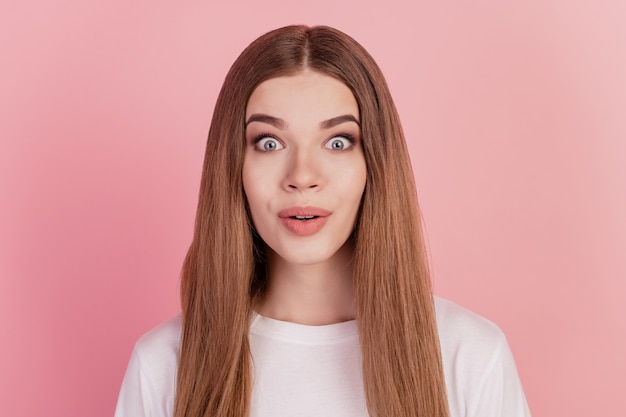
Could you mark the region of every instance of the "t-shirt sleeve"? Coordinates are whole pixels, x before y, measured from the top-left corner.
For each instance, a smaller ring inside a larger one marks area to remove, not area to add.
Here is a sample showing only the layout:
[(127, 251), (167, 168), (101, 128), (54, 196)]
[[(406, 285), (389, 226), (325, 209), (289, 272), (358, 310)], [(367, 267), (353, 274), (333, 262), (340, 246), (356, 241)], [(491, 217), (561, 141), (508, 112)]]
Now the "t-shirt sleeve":
[(490, 321), (472, 312), (446, 300), (436, 298), (436, 309), (442, 356), (451, 417), (531, 417), (514, 360), (505, 336), (501, 329)]
[(143, 367), (137, 346), (135, 346), (128, 365), (121, 387), (115, 412), (115, 417), (154, 417), (153, 394), (153, 388), (149, 379)]
[(182, 323), (180, 314), (152, 329), (138, 340), (131, 355), (121, 388), (115, 413), (115, 417), (171, 417), (173, 413), (175, 396), (177, 367), (181, 328)]
[(485, 373), (479, 389), (479, 393), (475, 406), (470, 415), (477, 417), (529, 417), (531, 416), (511, 351), (503, 334), (491, 360), (491, 362)]

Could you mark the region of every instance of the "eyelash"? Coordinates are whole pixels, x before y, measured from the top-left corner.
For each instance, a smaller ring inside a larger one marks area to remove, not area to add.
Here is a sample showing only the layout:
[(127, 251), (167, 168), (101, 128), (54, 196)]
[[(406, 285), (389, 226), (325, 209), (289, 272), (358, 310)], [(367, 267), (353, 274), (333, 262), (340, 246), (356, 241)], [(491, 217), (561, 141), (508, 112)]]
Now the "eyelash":
[(278, 138), (272, 134), (270, 133), (261, 133), (253, 138), (252, 142), (253, 144), (257, 144), (261, 139), (268, 137), (270, 137), (278, 141)]
[[(255, 148), (258, 148), (259, 144), (263, 139), (270, 138), (277, 142), (282, 146), (283, 146), (281, 141), (272, 134), (268, 133), (263, 133), (258, 135), (253, 138), (252, 143)], [(258, 150), (264, 152), (268, 152), (267, 150), (257, 149)]]
[(344, 138), (353, 143), (355, 142), (353, 135), (346, 133), (340, 133), (335, 135), (334, 135), (328, 140), (335, 138), (335, 137), (339, 137)]
[(328, 140), (335, 138), (336, 137), (340, 137), (346, 139), (352, 144), (356, 143), (355, 142), (355, 139), (353, 135), (346, 133), (342, 133), (335, 135)]

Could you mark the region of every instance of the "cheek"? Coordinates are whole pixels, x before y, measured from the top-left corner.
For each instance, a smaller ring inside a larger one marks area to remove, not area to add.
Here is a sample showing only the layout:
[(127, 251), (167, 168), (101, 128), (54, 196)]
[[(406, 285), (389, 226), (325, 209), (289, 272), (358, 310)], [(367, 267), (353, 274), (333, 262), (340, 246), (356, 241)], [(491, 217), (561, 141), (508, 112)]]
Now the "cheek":
[(343, 167), (340, 171), (336, 172), (334, 178), (340, 179), (342, 185), (341, 186), (345, 197), (354, 200), (360, 201), (364, 191), (366, 182), (367, 173), (365, 163), (364, 161), (356, 161), (356, 162), (347, 167)]
[(361, 206), (366, 185), (367, 181), (367, 169), (364, 159), (362, 163), (354, 173), (354, 179), (352, 189), (353, 203), (355, 211), (355, 217), (358, 212)]
[(248, 160), (244, 160), (244, 164), (242, 170), (242, 180), (244, 192), (253, 221), (258, 221), (259, 214), (263, 212), (267, 206), (268, 202), (271, 198), (270, 194), (271, 172), (271, 167), (260, 164), (253, 158)]
[(256, 177), (250, 164), (244, 161), (242, 172), (242, 179), (244, 194), (251, 212), (254, 212), (257, 205), (257, 200), (254, 191), (258, 189), (258, 185), (254, 182)]

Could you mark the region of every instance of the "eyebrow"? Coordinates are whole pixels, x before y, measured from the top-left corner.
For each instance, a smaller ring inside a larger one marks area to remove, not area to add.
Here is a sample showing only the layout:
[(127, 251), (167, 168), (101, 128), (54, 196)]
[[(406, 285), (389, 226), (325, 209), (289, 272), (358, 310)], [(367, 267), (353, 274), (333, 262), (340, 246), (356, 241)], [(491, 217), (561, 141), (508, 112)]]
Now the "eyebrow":
[(327, 129), (346, 122), (353, 122), (357, 124), (360, 128), (360, 124), (356, 117), (350, 114), (345, 114), (347, 115), (343, 115), (332, 118), (322, 122), (320, 125), (322, 129)]
[[(248, 119), (245, 124), (246, 128), (251, 122), (260, 122), (268, 124), (280, 129), (284, 129), (286, 125), (285, 120), (276, 117), (264, 114), (255, 114), (257, 113), (251, 115)], [(331, 118), (320, 123), (320, 127), (323, 129), (328, 129), (337, 125), (348, 122), (355, 122), (360, 128), (360, 123), (356, 117), (350, 114), (345, 114), (347, 115), (343, 115)]]
[(276, 127), (276, 128), (283, 129), (285, 125), (284, 120), (271, 116), (264, 114), (255, 114), (257, 113), (251, 115), (248, 119), (245, 124), (246, 128), (251, 122), (260, 122), (264, 123), (269, 124)]

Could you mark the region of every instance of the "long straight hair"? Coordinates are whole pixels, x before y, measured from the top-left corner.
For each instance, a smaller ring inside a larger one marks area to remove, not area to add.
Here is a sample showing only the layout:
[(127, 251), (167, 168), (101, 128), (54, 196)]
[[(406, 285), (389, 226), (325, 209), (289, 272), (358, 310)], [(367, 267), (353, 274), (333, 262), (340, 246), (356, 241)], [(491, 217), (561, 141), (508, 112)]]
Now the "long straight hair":
[(251, 360), (248, 332), (255, 302), (262, 296), (266, 281), (263, 249), (252, 229), (241, 178), (245, 141), (245, 111), (248, 100), (255, 88), (266, 79), (294, 74), (306, 68), (334, 77), (350, 88), (359, 106), (363, 147), (367, 169), (366, 185), (354, 234), (355, 244), (353, 272), (356, 312), (362, 356), (363, 380), (368, 410), (371, 417), (448, 417), (448, 406), (431, 287), (411, 166), (398, 115), (382, 73), (373, 59), (362, 46), (346, 34), (329, 27), (288, 26), (265, 34), (248, 46), (234, 63), (227, 75), (217, 100), (208, 136), (193, 240), (183, 266), (181, 281), (183, 328), (176, 388), (175, 417), (245, 417), (249, 415), (252, 385)]

